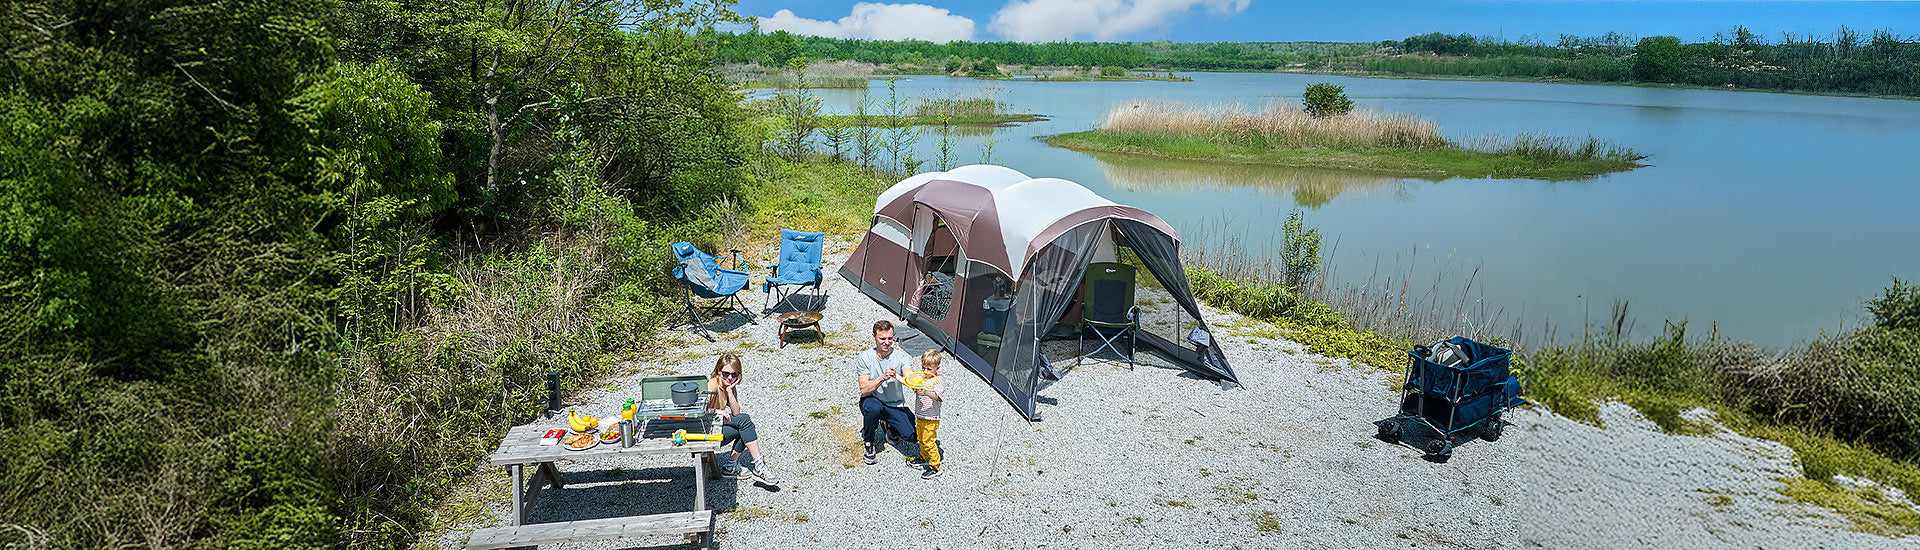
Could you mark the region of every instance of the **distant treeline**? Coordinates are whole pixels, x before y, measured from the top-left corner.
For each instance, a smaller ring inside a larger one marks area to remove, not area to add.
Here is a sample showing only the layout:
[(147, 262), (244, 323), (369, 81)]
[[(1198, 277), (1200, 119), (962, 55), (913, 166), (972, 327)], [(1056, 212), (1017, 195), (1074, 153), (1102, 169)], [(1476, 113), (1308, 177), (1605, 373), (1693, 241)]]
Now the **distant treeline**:
[(1662, 83), (1774, 90), (1920, 96), (1920, 41), (1884, 29), (1866, 33), (1843, 26), (1829, 35), (1802, 35), (1786, 33), (1772, 41), (1740, 26), (1698, 42), (1687, 43), (1670, 36), (1638, 37), (1616, 33), (1588, 37), (1561, 34), (1552, 45), (1534, 35), (1510, 39), (1434, 33), (1372, 43), (1278, 42), (1268, 43), (1114, 43), (1058, 42), (1053, 43), (881, 41), (800, 36), (784, 32), (717, 35), (719, 59), (723, 62), (781, 64), (797, 59), (837, 59), (900, 65), (939, 65), (954, 59), (986, 59), (1002, 64), (1104, 66), (1174, 70), (1266, 71), (1271, 70), (1544, 79), (1630, 83)]

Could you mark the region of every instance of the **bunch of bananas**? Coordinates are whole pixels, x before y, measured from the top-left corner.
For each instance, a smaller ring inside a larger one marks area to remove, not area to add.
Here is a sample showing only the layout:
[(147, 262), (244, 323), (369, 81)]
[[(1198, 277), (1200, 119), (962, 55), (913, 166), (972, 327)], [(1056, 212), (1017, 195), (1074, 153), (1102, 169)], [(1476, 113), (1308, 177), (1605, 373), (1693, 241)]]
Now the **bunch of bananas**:
[(569, 427), (576, 432), (585, 432), (597, 428), (599, 421), (598, 417), (580, 415), (575, 411), (570, 408), (568, 419)]

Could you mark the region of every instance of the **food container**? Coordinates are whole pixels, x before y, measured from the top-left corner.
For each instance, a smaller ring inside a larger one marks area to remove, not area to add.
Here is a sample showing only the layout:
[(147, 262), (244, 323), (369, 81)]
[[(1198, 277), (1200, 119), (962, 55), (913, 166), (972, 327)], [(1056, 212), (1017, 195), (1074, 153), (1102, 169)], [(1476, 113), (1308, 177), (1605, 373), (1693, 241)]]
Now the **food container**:
[(547, 446), (550, 445), (556, 445), (560, 442), (561, 438), (567, 434), (568, 430), (558, 429), (551, 429), (544, 433), (539, 445)]

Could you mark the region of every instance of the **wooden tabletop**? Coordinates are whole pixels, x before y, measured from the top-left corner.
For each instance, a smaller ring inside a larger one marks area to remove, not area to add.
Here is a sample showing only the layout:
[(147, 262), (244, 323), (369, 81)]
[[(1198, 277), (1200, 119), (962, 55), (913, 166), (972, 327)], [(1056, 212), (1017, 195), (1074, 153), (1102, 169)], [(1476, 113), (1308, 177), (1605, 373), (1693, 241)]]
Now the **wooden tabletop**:
[(703, 422), (699, 420), (671, 421), (656, 420), (648, 423), (644, 436), (629, 448), (617, 442), (603, 442), (589, 449), (577, 451), (569, 450), (564, 444), (540, 445), (541, 436), (549, 429), (566, 429), (565, 419), (552, 419), (515, 427), (510, 429), (495, 452), (488, 457), (488, 465), (531, 464), (566, 459), (577, 459), (618, 454), (641, 455), (711, 452), (717, 450), (721, 444), (717, 441), (689, 441), (677, 447), (671, 443), (671, 433), (677, 429), (686, 429), (690, 432), (702, 432), (717, 433), (717, 430), (699, 428), (717, 426), (716, 421)]

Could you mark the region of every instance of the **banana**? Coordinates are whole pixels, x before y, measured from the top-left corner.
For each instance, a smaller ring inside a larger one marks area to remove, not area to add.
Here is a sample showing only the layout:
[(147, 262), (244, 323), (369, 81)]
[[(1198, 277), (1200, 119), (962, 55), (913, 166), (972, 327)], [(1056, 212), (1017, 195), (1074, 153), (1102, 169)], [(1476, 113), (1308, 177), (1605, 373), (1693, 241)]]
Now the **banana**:
[(585, 432), (598, 426), (598, 418), (590, 416), (580, 415), (575, 411), (570, 408), (568, 418), (568, 422), (569, 428), (576, 432)]

